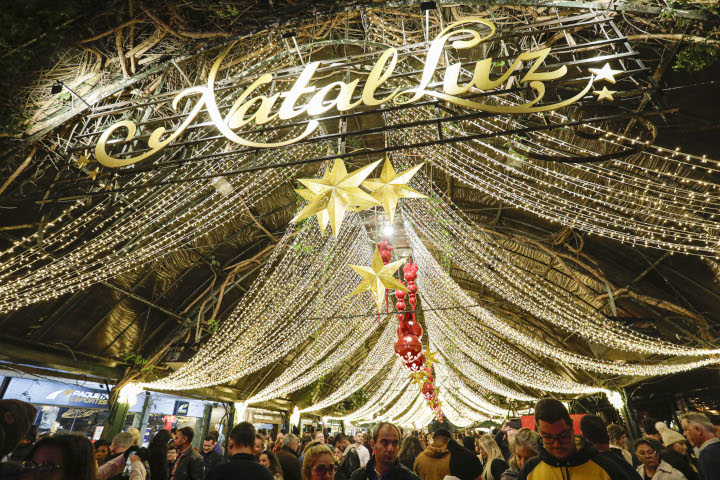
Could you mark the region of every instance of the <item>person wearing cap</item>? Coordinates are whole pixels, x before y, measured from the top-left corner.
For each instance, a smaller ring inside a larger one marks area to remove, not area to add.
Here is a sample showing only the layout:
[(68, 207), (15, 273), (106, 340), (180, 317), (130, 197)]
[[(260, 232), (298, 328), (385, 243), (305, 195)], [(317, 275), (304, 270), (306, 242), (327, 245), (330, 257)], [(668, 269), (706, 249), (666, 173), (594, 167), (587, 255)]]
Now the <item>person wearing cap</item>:
[(688, 452), (689, 448), (686, 438), (676, 431), (671, 429), (663, 422), (657, 422), (655, 426), (662, 437), (662, 441), (665, 447), (660, 453), (660, 458), (682, 473), (689, 480), (698, 480), (699, 478), (696, 468)]
[(443, 480), (446, 476), (450, 475), (450, 452), (448, 449), (448, 443), (451, 438), (450, 432), (444, 428), (440, 428), (434, 432), (433, 443), (427, 446), (425, 450), (416, 457), (413, 467), (414, 472), (424, 480)]
[(638, 473), (643, 480), (651, 479), (656, 480), (688, 480), (682, 473), (660, 458), (661, 444), (652, 438), (646, 437), (634, 441), (633, 450), (635, 454), (642, 463), (637, 469)]

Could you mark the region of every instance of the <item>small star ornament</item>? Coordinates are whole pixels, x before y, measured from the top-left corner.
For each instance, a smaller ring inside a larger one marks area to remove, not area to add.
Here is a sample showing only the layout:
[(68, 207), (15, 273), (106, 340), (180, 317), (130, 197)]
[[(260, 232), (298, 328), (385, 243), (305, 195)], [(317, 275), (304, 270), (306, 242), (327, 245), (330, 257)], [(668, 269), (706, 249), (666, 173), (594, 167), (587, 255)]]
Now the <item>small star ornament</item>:
[(90, 172), (89, 173), (87, 177), (88, 178), (94, 180), (95, 180), (96, 176), (100, 173), (100, 169), (98, 168), (96, 168), (96, 169)]
[(83, 155), (75, 162), (75, 166), (79, 168), (85, 165), (93, 162), (94, 161), (90, 159), (88, 155)]
[(405, 263), (404, 259), (384, 265), (377, 246), (376, 247), (371, 267), (355, 265), (349, 265), (354, 271), (363, 277), (362, 282), (348, 296), (352, 296), (369, 290), (375, 301), (377, 307), (377, 311), (380, 312), (384, 298), (385, 288), (407, 291), (407, 288), (394, 277), (395, 272)]
[(603, 89), (599, 91), (593, 91), (593, 94), (598, 95), (597, 101), (601, 101), (605, 100), (614, 101), (613, 94), (617, 93), (616, 91), (608, 90), (607, 87), (603, 87)]
[(611, 69), (610, 64), (606, 63), (601, 69), (591, 68), (588, 70), (595, 75), (594, 81), (606, 80), (613, 84), (617, 83), (614, 76), (624, 71), (620, 70), (615, 70)]
[(390, 223), (392, 223), (398, 200), (401, 198), (414, 198), (419, 199), (428, 197), (406, 185), (422, 166), (421, 164), (411, 168), (399, 174), (396, 173), (389, 159), (387, 156), (382, 170), (380, 178), (367, 179), (361, 184), (372, 192), (372, 197), (383, 205), (384, 209)]
[(356, 207), (365, 208), (374, 205), (381, 205), (381, 203), (359, 188), (361, 184), (380, 162), (380, 160), (348, 174), (343, 161), (338, 159), (331, 170), (326, 170), (321, 179), (298, 179), (308, 189), (296, 189), (296, 192), (309, 202), (291, 221), (295, 223), (316, 214), (323, 235), (328, 222), (336, 239), (340, 229), (345, 213), (349, 208)]
[(420, 370), (421, 371), (416, 371), (410, 374), (409, 377), (413, 382), (414, 384), (418, 386), (422, 386), (425, 382), (428, 377), (428, 376), (427, 372)]
[(429, 367), (433, 365), (433, 364), (437, 364), (441, 363), (436, 359), (436, 357), (439, 353), (438, 351), (434, 352), (430, 352), (428, 349), (428, 352), (424, 355), (426, 355), (426, 365)]

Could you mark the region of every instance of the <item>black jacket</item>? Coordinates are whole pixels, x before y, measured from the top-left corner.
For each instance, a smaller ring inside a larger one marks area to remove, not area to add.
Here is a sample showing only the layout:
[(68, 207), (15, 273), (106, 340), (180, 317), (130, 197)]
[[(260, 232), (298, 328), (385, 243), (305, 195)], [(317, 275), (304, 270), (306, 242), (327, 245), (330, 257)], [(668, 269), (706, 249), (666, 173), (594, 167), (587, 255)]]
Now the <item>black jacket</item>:
[[(204, 465), (203, 458), (191, 445), (188, 451), (176, 460), (177, 466), (174, 477), (172, 477), (172, 480), (204, 480)], [(169, 471), (172, 472), (172, 466)]]
[(208, 453), (202, 453), (204, 466), (204, 473), (206, 479), (217, 464), (221, 464), (223, 460), (223, 456), (215, 450), (212, 450)]
[[(402, 464), (396, 461), (395, 465), (388, 475), (379, 480), (422, 480), (418, 476)], [(372, 480), (372, 474), (375, 469), (375, 456), (373, 455), (368, 462), (366, 466), (355, 471), (349, 480)]]
[(240, 453), (232, 456), (227, 463), (216, 465), (208, 477), (208, 480), (273, 480), (273, 476), (268, 469), (256, 462), (252, 454)]
[(352, 475), (356, 470), (360, 468), (360, 461), (359, 456), (355, 448), (351, 448), (350, 450), (341, 463), (337, 472), (335, 475), (335, 480), (349, 480)]
[(283, 475), (283, 480), (301, 480), (301, 466), (297, 455), (293, 450), (286, 446), (279, 449), (276, 455), (281, 467)]
[(612, 453), (605, 455), (599, 455), (597, 450), (588, 443), (584, 443), (582, 447), (567, 459), (561, 461), (552, 456), (541, 446), (538, 455), (529, 460), (519, 474), (518, 480), (543, 480), (549, 478), (560, 478), (572, 480), (599, 480), (603, 479), (618, 480), (637, 480), (638, 476), (632, 476), (618, 465), (615, 460), (609, 457)]
[[(482, 474), (483, 468), (482, 464), (476, 454), (472, 451), (468, 449), (451, 439), (447, 447), (450, 452), (450, 456), (449, 465), (450, 475), (460, 478), (462, 480), (473, 480)], [(503, 465), (502, 470), (498, 475), (494, 475), (495, 480), (499, 480), (500, 476), (507, 468), (507, 464), (501, 460)], [(492, 473), (495, 474), (495, 469)]]
[(687, 480), (699, 480), (699, 475), (692, 466), (690, 457), (687, 455), (681, 455), (670, 447), (663, 449), (660, 456), (661, 460), (665, 461), (675, 469), (681, 472), (685, 476)]
[(509, 444), (507, 436), (507, 432), (500, 430), (495, 436), (495, 440), (499, 447), (504, 457), (505, 461), (509, 461), (511, 454), (509, 447)]
[(720, 442), (716, 442), (706, 446), (701, 452), (700, 451), (698, 462), (699, 475), (701, 480), (713, 480), (717, 479), (720, 472)]

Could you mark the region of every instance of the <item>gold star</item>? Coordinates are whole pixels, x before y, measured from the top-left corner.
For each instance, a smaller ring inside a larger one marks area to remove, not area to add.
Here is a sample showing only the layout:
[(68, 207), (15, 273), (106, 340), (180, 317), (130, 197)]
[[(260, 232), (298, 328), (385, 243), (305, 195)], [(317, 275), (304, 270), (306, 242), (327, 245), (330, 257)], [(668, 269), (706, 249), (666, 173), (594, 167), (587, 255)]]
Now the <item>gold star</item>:
[(613, 94), (617, 93), (616, 91), (612, 91), (607, 89), (607, 87), (603, 87), (603, 89), (599, 91), (593, 91), (593, 94), (598, 95), (597, 101), (601, 101), (607, 99), (607, 100), (614, 101)]
[(93, 163), (93, 160), (89, 159), (89, 155), (82, 155), (75, 163), (75, 165), (79, 168), (89, 163)]
[(415, 385), (422, 386), (425, 382), (427, 378), (428, 377), (427, 372), (420, 370), (422, 371), (417, 371), (410, 374), (408, 378), (412, 380)]
[(435, 357), (440, 353), (438, 352), (430, 352), (429, 349), (426, 355), (426, 363), (428, 367), (432, 366), (434, 364), (438, 364), (440, 363)]
[(383, 206), (390, 223), (392, 223), (398, 199), (403, 198), (428, 198), (412, 188), (406, 185), (409, 181), (421, 167), (423, 165), (417, 165), (397, 175), (389, 159), (386, 156), (386, 160), (382, 170), (380, 178), (375, 178), (367, 180), (361, 183), (372, 192), (372, 197), (376, 200), (382, 203)]
[[(331, 171), (326, 170), (322, 179), (298, 179), (308, 189), (296, 189), (296, 192), (310, 202), (290, 221), (294, 223), (316, 214), (323, 234), (327, 223), (330, 223), (335, 237), (337, 238), (345, 213), (349, 206), (366, 207), (372, 205), (380, 205), (381, 203), (359, 188), (361, 183), (381, 161), (375, 162), (348, 174), (342, 160), (337, 159)], [(327, 214), (327, 219), (323, 216)]]
[(95, 180), (95, 177), (100, 173), (100, 169), (98, 168), (97, 168), (93, 171), (89, 172), (87, 178), (89, 178), (93, 180)]
[(385, 288), (407, 291), (406, 287), (396, 279), (393, 276), (400, 266), (405, 263), (404, 259), (384, 265), (377, 246), (376, 247), (371, 267), (352, 265), (348, 265), (357, 273), (363, 277), (363, 281), (348, 296), (352, 296), (365, 291), (370, 291), (374, 298), (379, 313), (384, 299)]
[(624, 72), (621, 70), (612, 70), (608, 62), (601, 69), (591, 68), (590, 67), (589, 71), (596, 75), (594, 81), (607, 80), (613, 84), (617, 83), (616, 82), (613, 76)]

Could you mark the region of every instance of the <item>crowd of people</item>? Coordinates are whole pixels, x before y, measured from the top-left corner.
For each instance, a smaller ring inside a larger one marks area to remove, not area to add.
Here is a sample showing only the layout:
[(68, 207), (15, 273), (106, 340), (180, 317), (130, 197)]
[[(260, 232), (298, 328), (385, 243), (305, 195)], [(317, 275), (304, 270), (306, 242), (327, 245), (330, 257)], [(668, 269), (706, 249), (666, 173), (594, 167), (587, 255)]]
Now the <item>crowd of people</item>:
[(94, 443), (82, 435), (66, 434), (37, 438), (37, 430), (31, 425), (36, 410), (31, 405), (15, 400), (0, 400), (0, 459), (0, 479), (41, 480), (460, 480), (543, 480), (596, 479), (619, 480), (720, 480), (720, 442), (716, 428), (707, 416), (700, 413), (688, 413), (681, 416), (682, 433), (652, 419), (642, 422), (643, 436), (628, 447), (626, 430), (618, 424), (607, 425), (600, 416), (584, 415), (578, 425), (582, 435), (576, 435), (573, 420), (562, 403), (553, 399), (542, 399), (534, 406), (535, 429), (522, 428), (517, 420), (509, 421), (493, 434), (463, 434), (439, 427), (430, 433), (403, 430), (390, 422), (376, 422), (371, 431), (351, 437), (320, 431), (299, 436), (278, 432), (274, 435), (258, 432), (250, 422), (239, 423), (229, 433), (225, 451), (220, 445), (218, 432), (208, 433), (198, 450), (192, 446), (195, 434), (191, 427), (157, 431), (146, 448), (140, 447), (140, 432), (135, 428), (119, 433), (109, 442), (99, 440)]

